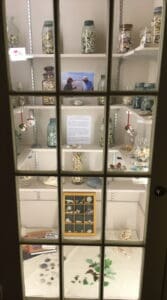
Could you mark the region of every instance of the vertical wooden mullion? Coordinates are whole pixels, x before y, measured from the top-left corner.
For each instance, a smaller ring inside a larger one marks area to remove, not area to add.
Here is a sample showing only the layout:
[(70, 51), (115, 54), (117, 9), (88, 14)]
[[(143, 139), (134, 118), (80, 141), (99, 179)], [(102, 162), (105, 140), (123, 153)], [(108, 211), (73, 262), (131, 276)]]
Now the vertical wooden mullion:
[(104, 298), (104, 290), (103, 286), (104, 278), (104, 267), (105, 245), (105, 233), (106, 217), (107, 195), (107, 176), (108, 154), (108, 133), (110, 110), (110, 96), (111, 84), (112, 62), (112, 48), (113, 32), (113, 28), (114, 6), (114, 0), (110, 1), (111, 0), (108, 0), (108, 33), (107, 42), (108, 40), (107, 49), (107, 93), (105, 109), (105, 137), (104, 150), (103, 179), (103, 186), (102, 197), (103, 201), (102, 216), (102, 240), (100, 258), (101, 267), (100, 286), (100, 293), (99, 298), (102, 299)]
[(60, 241), (59, 248), (59, 284), (60, 294), (59, 296), (61, 300), (65, 299), (64, 298), (64, 287), (63, 266), (63, 246), (62, 242), (63, 238), (62, 225), (62, 201), (61, 180), (61, 127), (61, 108), (60, 87), (60, 79), (61, 75), (60, 60), (59, 34), (60, 34), (60, 1), (58, 0), (53, 0), (53, 5), (54, 25), (54, 29), (55, 37), (54, 35), (55, 45), (55, 63), (56, 85), (56, 96), (57, 94), (56, 103), (56, 109), (57, 131), (57, 169), (58, 191), (58, 207), (59, 229), (59, 243)]
[[(3, 295), (3, 300), (16, 299), (21, 300), (23, 296), (22, 294), (21, 277), (21, 273), (18, 230), (17, 215), (16, 188), (15, 185), (15, 171), (13, 150), (11, 146), (13, 142), (12, 139), (12, 135), (10, 111), (9, 84), (9, 76), (7, 58), (7, 53), (8, 53), (6, 33), (5, 6), (5, 1), (0, 1), (0, 43), (1, 47), (0, 56), (0, 124), (0, 133), (1, 143), (0, 147), (1, 175), (1, 197), (0, 220), (0, 240), (1, 238), (0, 255), (1, 259), (0, 263), (1, 267), (0, 278), (0, 284)], [(12, 270), (14, 270), (14, 275), (12, 271)]]
[(145, 260), (143, 273), (143, 277), (141, 298), (142, 300), (153, 299), (164, 300), (162, 294), (165, 272), (167, 241), (167, 236), (164, 231), (167, 227), (167, 220), (166, 216), (167, 208), (167, 195), (160, 197), (156, 197), (155, 192), (156, 186), (162, 186), (167, 188), (167, 161), (166, 157), (167, 149), (167, 142), (165, 129), (167, 116), (166, 88), (167, 76), (167, 1), (165, 0), (163, 1), (164, 19), (164, 28), (162, 44), (161, 72), (160, 72), (156, 119), (155, 125), (154, 144), (152, 162), (151, 184), (150, 189), (150, 195), (148, 211), (148, 217), (147, 232), (145, 250)]

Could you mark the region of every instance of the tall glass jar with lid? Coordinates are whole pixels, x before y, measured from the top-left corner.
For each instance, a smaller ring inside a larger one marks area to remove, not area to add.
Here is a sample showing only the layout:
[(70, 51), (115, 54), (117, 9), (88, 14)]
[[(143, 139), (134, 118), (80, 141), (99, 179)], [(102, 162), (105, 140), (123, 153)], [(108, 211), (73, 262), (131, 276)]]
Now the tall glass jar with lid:
[(7, 24), (7, 28), (8, 42), (8, 46), (12, 48), (13, 47), (18, 47), (19, 45), (19, 30), (15, 23), (15, 19), (13, 16), (9, 18)]
[(45, 20), (43, 25), (42, 32), (42, 52), (45, 54), (53, 54), (54, 52), (54, 36), (53, 25), (53, 21), (49, 20)]
[(47, 143), (48, 147), (56, 147), (57, 145), (57, 136), (56, 123), (56, 119), (54, 118), (50, 118), (47, 128)]
[[(106, 90), (106, 79), (105, 74), (101, 74), (100, 81), (99, 79), (98, 86), (98, 91), (101, 92), (105, 92)], [(105, 97), (103, 96), (99, 96), (98, 99), (98, 104), (100, 105), (104, 105), (105, 99)]]
[[(45, 72), (43, 75), (42, 88), (43, 91), (55, 91), (55, 82), (54, 71), (54, 67), (50, 66), (47, 66), (44, 68)], [(55, 103), (55, 97), (53, 96), (43, 96), (43, 104), (46, 105), (54, 105)]]
[(133, 25), (131, 24), (123, 24), (120, 26), (119, 41), (119, 52), (121, 53), (125, 53), (132, 49), (132, 36), (131, 36)]
[(84, 23), (82, 30), (81, 37), (81, 52), (84, 53), (95, 53), (96, 49), (96, 31), (95, 27), (94, 22), (93, 20), (85, 20)]
[[(75, 171), (79, 172), (83, 170), (83, 164), (82, 157), (83, 159), (82, 154), (81, 152), (74, 152), (72, 155), (72, 161), (73, 167), (73, 171)], [(80, 184), (83, 183), (84, 179), (83, 177), (79, 176), (73, 176), (72, 179), (72, 183), (76, 184)]]
[(152, 41), (154, 46), (159, 45), (160, 39), (161, 28), (162, 16), (162, 6), (158, 6), (160, 7), (155, 7), (154, 10), (154, 14), (153, 19), (151, 24), (152, 30)]
[[(110, 147), (114, 146), (114, 132), (112, 119), (110, 116), (109, 121), (108, 136), (108, 147)], [(100, 128), (100, 132), (99, 143), (100, 147), (104, 147), (105, 131), (105, 129), (104, 118), (103, 118)]]

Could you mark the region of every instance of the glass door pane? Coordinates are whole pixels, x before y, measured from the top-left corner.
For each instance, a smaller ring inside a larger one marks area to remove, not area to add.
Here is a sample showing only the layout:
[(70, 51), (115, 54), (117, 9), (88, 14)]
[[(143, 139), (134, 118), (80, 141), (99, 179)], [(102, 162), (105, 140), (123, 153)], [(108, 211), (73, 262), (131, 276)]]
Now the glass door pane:
[[(111, 100), (110, 110), (108, 128), (108, 173), (115, 173), (120, 172), (127, 173), (132, 172), (139, 173), (143, 172), (147, 173), (151, 171), (152, 153), (152, 149), (154, 133), (155, 119), (157, 103), (157, 97), (150, 95), (144, 95), (140, 96), (134, 95), (136, 96), (122, 96), (112, 97)], [(139, 107), (139, 103), (141, 103), (141, 107)]]
[(63, 97), (61, 109), (61, 138), (62, 148), (61, 152), (62, 158), (62, 170), (69, 171), (77, 172), (81, 173), (85, 171), (93, 172), (102, 171), (103, 167), (103, 160), (104, 138), (104, 105), (98, 105), (97, 101), (97, 97), (74, 97), (70, 99), (69, 97)]
[(92, 177), (75, 176), (63, 178), (62, 183), (62, 204), (63, 208), (62, 217), (62, 226), (63, 236), (65, 240), (78, 240), (87, 241), (90, 243), (95, 243), (101, 240), (102, 230), (102, 205), (103, 207), (102, 193), (103, 179), (99, 177)]
[(118, 241), (122, 243), (140, 242), (145, 240), (147, 216), (148, 196), (148, 192), (149, 182), (147, 178), (111, 178), (113, 177), (107, 179), (107, 200), (106, 221), (106, 225), (105, 236), (107, 241)]
[(57, 178), (52, 176), (19, 176), (17, 178), (18, 202), (18, 210), (20, 229), (20, 235), (22, 239), (29, 240), (44, 240), (46, 239), (57, 240), (59, 235), (58, 220), (58, 208), (57, 185)]
[[(8, 42), (9, 61), (11, 85), (13, 90), (17, 91), (32, 90), (55, 91), (56, 88), (55, 83), (55, 62), (54, 50), (55, 46), (54, 37), (53, 10), (53, 5), (51, 0), (47, 1), (43, 0), (33, 1), (29, 0), (17, 1), (17, 9), (13, 10), (12, 4), (13, 4), (11, 0), (5, 0), (6, 8), (7, 26), (6, 31)], [(54, 104), (52, 102), (50, 99), (50, 104)], [(40, 8), (40, 15), (39, 12), (39, 6)]]
[(49, 246), (44, 244), (39, 246), (33, 245), (25, 245), (27, 244), (21, 246), (21, 253), (23, 268), (23, 275), (24, 297), (32, 297), (49, 298), (53, 297), (55, 298), (59, 298), (59, 250), (57, 246)]
[[(48, 96), (36, 97), (32, 97), (20, 96), (18, 95), (10, 98), (11, 102), (12, 109), (13, 129), (13, 137), (15, 145), (16, 169), (24, 171), (53, 171), (57, 169), (57, 162), (56, 158), (57, 148), (57, 128), (56, 109), (55, 105), (47, 105), (45, 106), (41, 103), (43, 98), (47, 99), (56, 98)], [(15, 101), (21, 101), (21, 105), (17, 107), (15, 105)]]
[(128, 0), (126, 1), (115, 1), (114, 14), (113, 40), (112, 55), (112, 72), (111, 89), (122, 90), (134, 90), (153, 91), (157, 90), (159, 82), (160, 56), (161, 52), (160, 46), (162, 38), (164, 17), (163, 10), (163, 1), (154, 1), (150, 0), (146, 1), (143, 0), (139, 1)]
[(132, 300), (140, 299), (140, 293), (141, 275), (143, 260), (143, 249), (139, 248), (131, 247), (132, 248), (124, 247), (106, 247), (105, 252), (105, 257), (106, 263), (104, 279), (104, 299), (128, 299)]
[(99, 290), (100, 268), (99, 247), (69, 246), (64, 246), (64, 287), (65, 297), (69, 299), (81, 298), (88, 299), (98, 299)]
[[(100, 89), (98, 84), (102, 75), (106, 78), (107, 50), (107, 36), (108, 16), (107, 18), (108, 5), (107, 1), (93, 0), (87, 0), (83, 2), (82, 0), (77, 1), (69, 0), (68, 3), (64, 0), (60, 0), (60, 23), (61, 33), (60, 37), (61, 63), (61, 90), (68, 92), (79, 92), (77, 91), (89, 92)], [(102, 90), (106, 90), (106, 82), (102, 89)], [(67, 18), (67, 13), (71, 17)], [(75, 10), (77, 13), (73, 14)]]

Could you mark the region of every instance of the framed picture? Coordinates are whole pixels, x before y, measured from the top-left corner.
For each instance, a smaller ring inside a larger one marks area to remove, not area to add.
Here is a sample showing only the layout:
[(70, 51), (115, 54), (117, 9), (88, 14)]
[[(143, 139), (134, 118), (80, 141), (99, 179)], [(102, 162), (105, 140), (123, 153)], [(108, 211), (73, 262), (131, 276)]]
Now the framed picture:
[(61, 89), (67, 91), (93, 91), (94, 89), (94, 73), (88, 72), (65, 72), (61, 74), (61, 80), (62, 84), (61, 85)]
[(96, 233), (96, 193), (80, 192), (64, 192), (63, 195), (63, 213), (64, 235), (67, 236), (88, 236), (95, 235)]

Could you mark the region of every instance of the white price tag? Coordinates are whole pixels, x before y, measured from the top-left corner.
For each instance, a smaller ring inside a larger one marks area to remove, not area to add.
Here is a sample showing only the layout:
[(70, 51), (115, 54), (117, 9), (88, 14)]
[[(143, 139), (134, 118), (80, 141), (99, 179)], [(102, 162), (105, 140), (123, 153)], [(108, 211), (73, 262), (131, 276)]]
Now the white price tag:
[(9, 51), (10, 60), (13, 61), (25, 61), (26, 59), (26, 51), (24, 47), (20, 47), (18, 48), (10, 48)]

